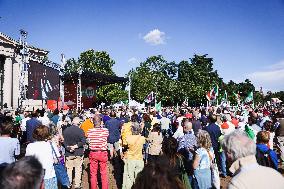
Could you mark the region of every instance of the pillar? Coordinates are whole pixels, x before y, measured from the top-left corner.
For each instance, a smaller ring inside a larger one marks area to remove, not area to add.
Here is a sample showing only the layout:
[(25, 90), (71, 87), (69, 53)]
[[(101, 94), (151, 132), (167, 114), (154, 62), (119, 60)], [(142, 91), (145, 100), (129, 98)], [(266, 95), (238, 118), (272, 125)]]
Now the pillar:
[(13, 108), (11, 107), (12, 97), (12, 84), (13, 80), (12, 75), (12, 65), (13, 67), (12, 59), (10, 57), (6, 57), (6, 58), (4, 66), (4, 75), (3, 92), (3, 106), (6, 102), (7, 103), (8, 108)]
[(12, 94), (13, 98), (13, 108), (15, 109), (19, 107), (19, 98), (20, 94), (19, 89), (20, 71), (19, 64), (18, 62), (14, 62), (13, 65), (13, 96)]

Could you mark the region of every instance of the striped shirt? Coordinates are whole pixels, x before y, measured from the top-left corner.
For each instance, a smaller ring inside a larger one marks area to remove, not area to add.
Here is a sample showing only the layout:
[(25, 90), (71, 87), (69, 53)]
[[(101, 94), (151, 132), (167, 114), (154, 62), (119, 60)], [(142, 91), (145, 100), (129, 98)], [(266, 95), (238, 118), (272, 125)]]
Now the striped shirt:
[(89, 149), (92, 150), (107, 150), (107, 139), (109, 135), (109, 132), (107, 128), (92, 128), (94, 129), (89, 129), (87, 133), (87, 137), (89, 141)]

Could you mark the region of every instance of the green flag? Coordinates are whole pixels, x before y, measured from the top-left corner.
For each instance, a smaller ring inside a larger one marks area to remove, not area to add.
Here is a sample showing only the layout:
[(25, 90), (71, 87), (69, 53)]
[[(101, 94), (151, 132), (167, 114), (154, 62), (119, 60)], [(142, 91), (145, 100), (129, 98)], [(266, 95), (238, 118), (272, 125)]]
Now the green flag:
[(161, 111), (161, 100), (160, 102), (155, 104), (155, 107), (156, 111)]
[(246, 103), (253, 102), (253, 92), (250, 92), (246, 98), (245, 101)]
[(225, 101), (227, 101), (227, 93), (225, 89), (224, 95), (222, 100)]

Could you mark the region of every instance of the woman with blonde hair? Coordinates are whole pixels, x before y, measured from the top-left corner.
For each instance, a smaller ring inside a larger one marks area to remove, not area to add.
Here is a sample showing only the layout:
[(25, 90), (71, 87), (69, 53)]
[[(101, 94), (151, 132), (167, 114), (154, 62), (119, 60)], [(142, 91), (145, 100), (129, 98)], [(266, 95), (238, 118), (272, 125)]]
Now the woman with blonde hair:
[(197, 144), (198, 148), (195, 152), (195, 157), (193, 163), (194, 173), (198, 186), (199, 189), (205, 189), (212, 188), (211, 175), (211, 170), (210, 168), (211, 164), (213, 158), (214, 160), (214, 150), (213, 150), (210, 136), (208, 132), (203, 130), (200, 130), (197, 135)]

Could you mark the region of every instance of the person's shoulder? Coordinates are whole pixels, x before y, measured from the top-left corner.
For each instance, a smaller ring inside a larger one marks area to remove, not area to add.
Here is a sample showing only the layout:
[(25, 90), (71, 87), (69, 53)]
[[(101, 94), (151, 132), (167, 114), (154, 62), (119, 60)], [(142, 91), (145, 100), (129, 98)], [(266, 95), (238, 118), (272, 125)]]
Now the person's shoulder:
[(196, 151), (196, 154), (200, 155), (204, 154), (205, 150), (206, 149), (200, 148), (199, 147)]

